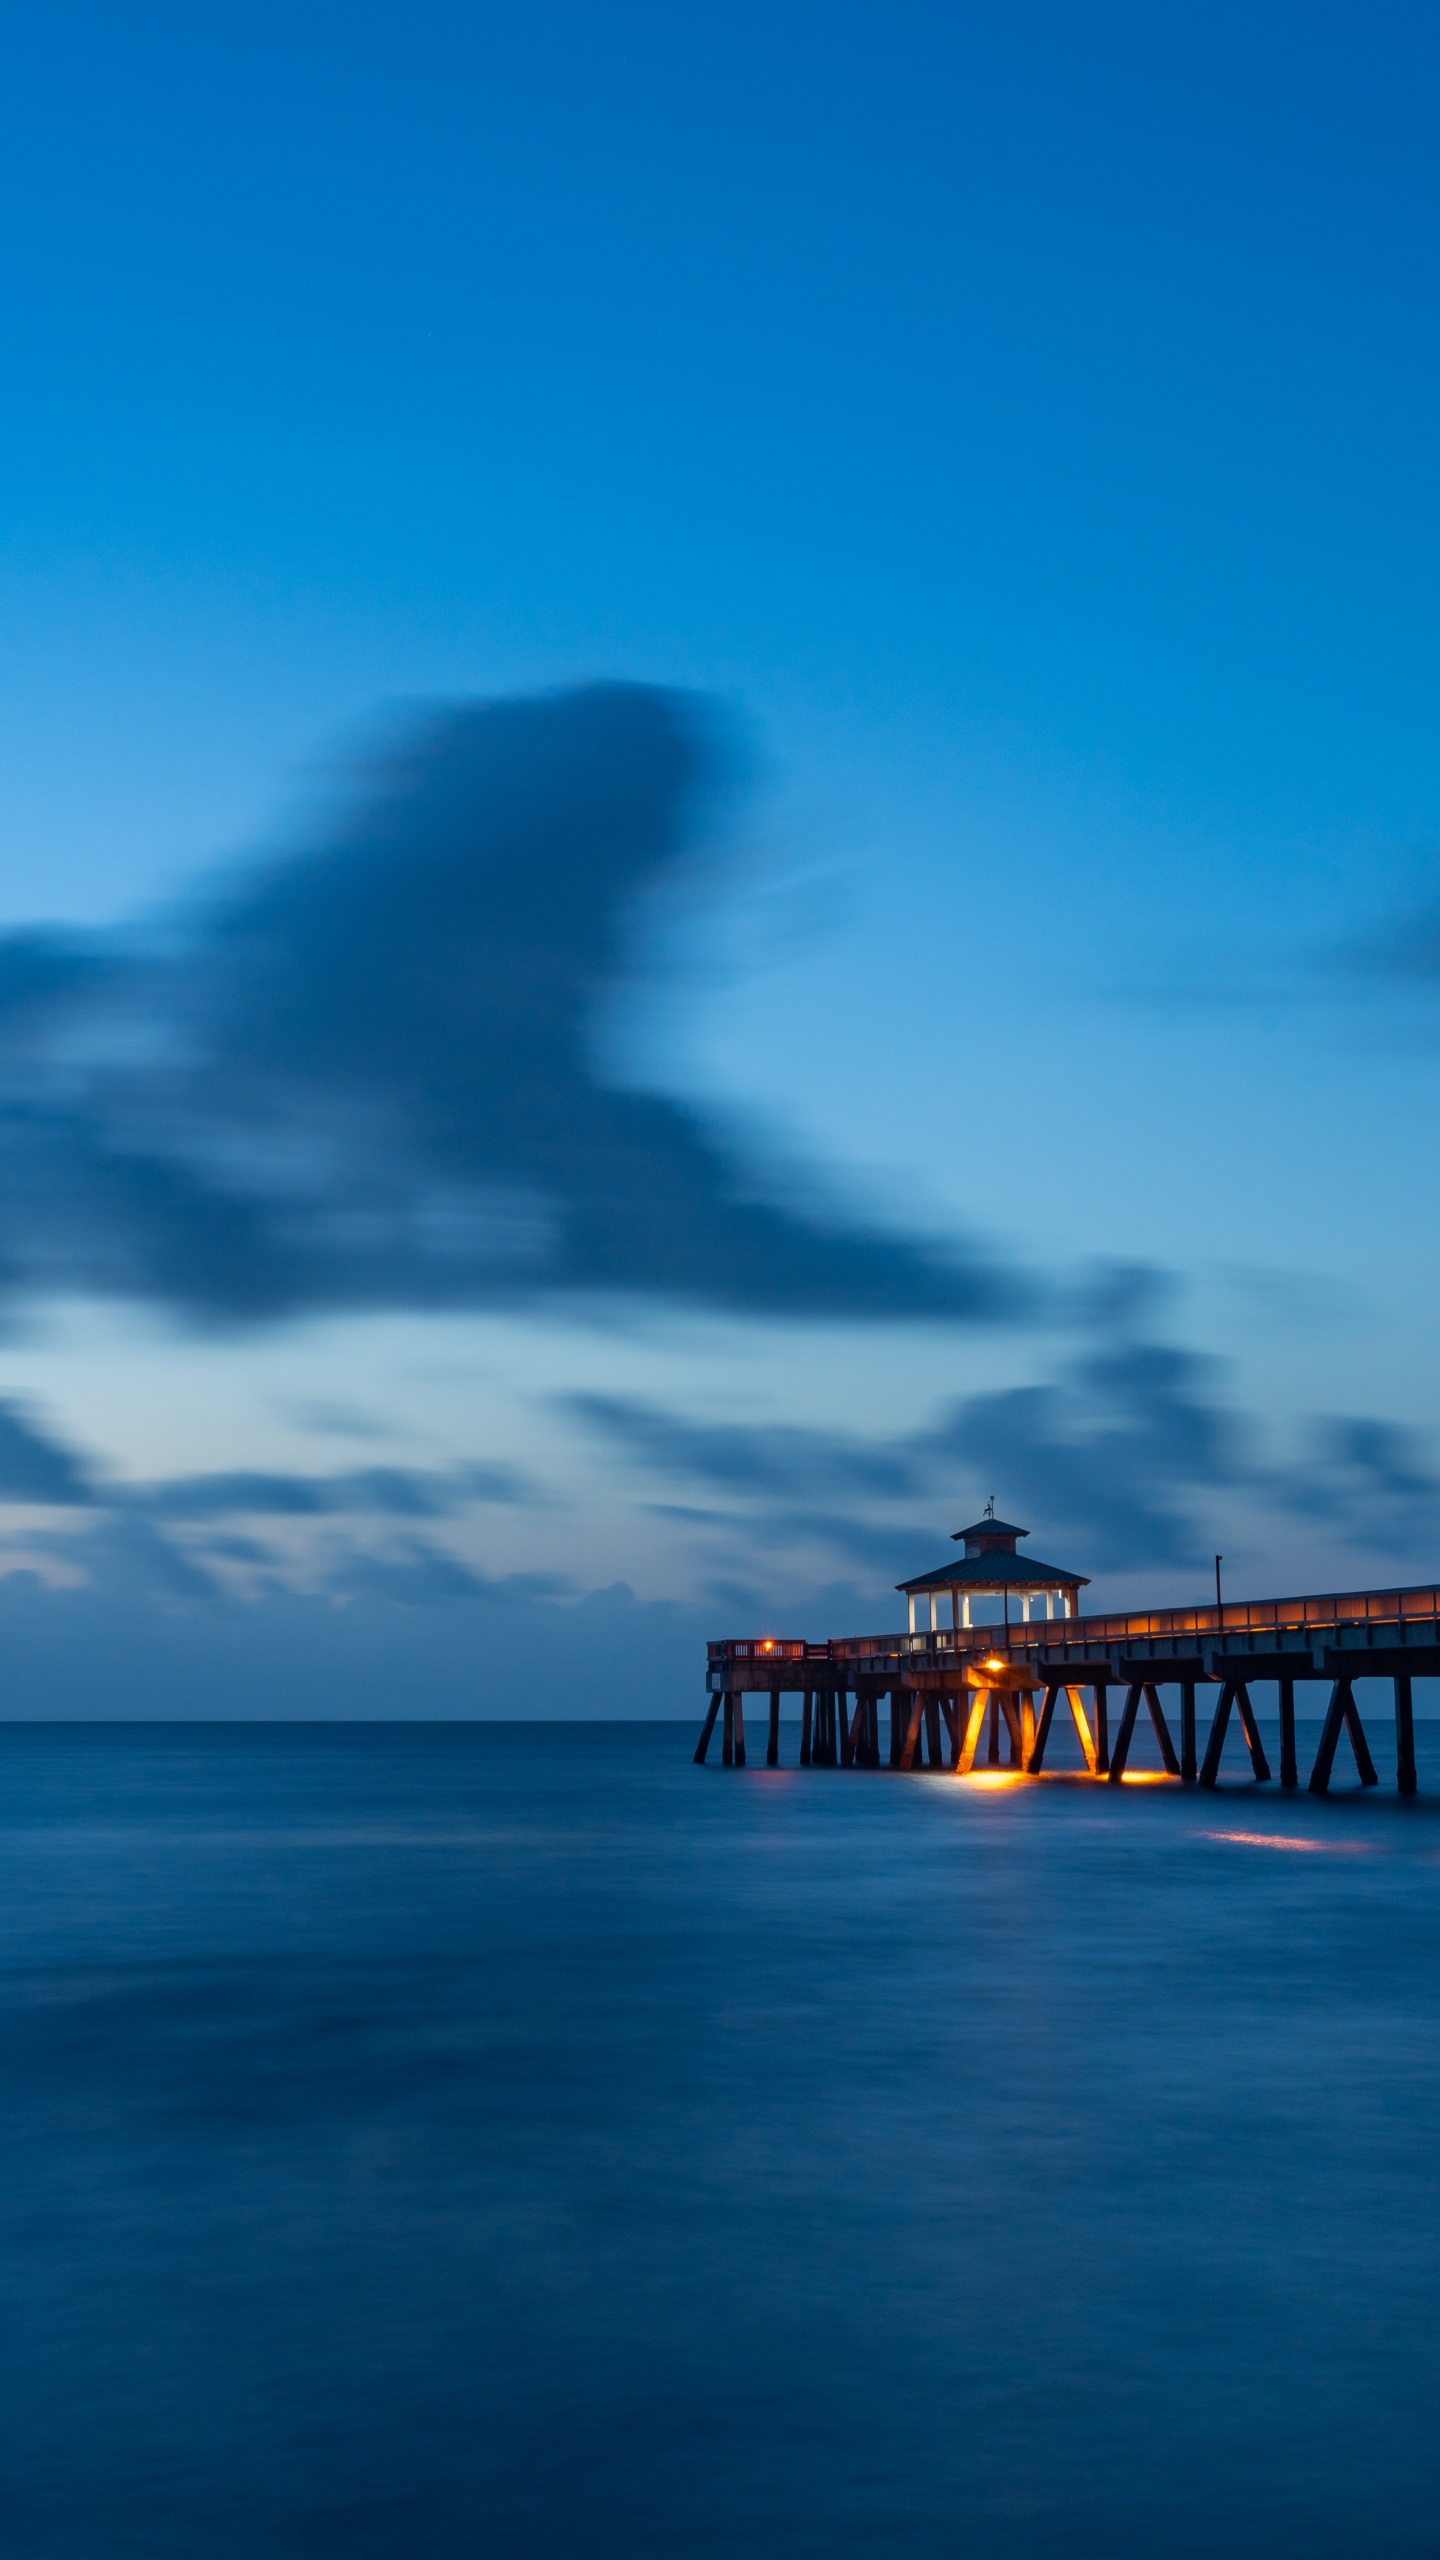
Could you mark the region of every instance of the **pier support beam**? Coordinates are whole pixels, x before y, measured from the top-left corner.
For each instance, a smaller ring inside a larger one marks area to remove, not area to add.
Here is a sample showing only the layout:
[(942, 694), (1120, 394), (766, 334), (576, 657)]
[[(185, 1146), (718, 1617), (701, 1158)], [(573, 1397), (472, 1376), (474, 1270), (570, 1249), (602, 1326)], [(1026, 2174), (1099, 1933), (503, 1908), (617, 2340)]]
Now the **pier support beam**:
[(1151, 1682), (1132, 1682), (1127, 1693), (1126, 1703), (1108, 1775), (1108, 1782), (1119, 1784), (1125, 1773), (1140, 1705), (1144, 1703), (1148, 1711), (1167, 1774), (1178, 1777), (1181, 1771), (1155, 1684)]
[(1099, 1766), (1097, 1741), (1091, 1730), (1085, 1714), (1081, 1687), (1069, 1683), (1066, 1693), (1077, 1735), (1088, 1772), (1093, 1778), (1098, 1772)]
[(705, 1763), (718, 1712), (721, 1704), (721, 1692), (710, 1693), (705, 1719), (693, 1758), (695, 1765), (701, 1765)]
[(1235, 1683), (1235, 1704), (1250, 1753), (1254, 1774), (1257, 1780), (1268, 1781), (1272, 1775), (1260, 1736), (1246, 1684), (1242, 1680)]
[(1096, 1683), (1093, 1690), (1095, 1713), (1095, 1759), (1093, 1775), (1103, 1776), (1108, 1774), (1110, 1756), (1108, 1722), (1108, 1684)]
[(955, 1763), (955, 1774), (961, 1776), (971, 1774), (989, 1706), (989, 1696), (984, 1687), (961, 1691), (958, 1721), (963, 1718), (960, 1746)]
[(727, 1689), (723, 1699), (723, 1733), (722, 1766), (731, 1767), (734, 1763), (734, 1694)]
[(1257, 1780), (1268, 1781), (1271, 1775), (1246, 1685), (1242, 1680), (1227, 1679), (1222, 1684), (1199, 1782), (1203, 1787), (1212, 1788), (1216, 1785), (1232, 1705), (1237, 1710), (1250, 1754), (1253, 1772)]
[(1182, 1783), (1194, 1785), (1197, 1779), (1196, 1717), (1195, 1681), (1186, 1681), (1181, 1684), (1181, 1773)]
[(1061, 1684), (1051, 1683), (1046, 1688), (1039, 1716), (1035, 1723), (1029, 1754), (1025, 1765), (1028, 1773), (1037, 1775), (1042, 1768), (1058, 1699), (1061, 1693)]
[(1319, 1794), (1328, 1792), (1335, 1754), (1342, 1726), (1348, 1733), (1362, 1786), (1367, 1787), (1379, 1784), (1353, 1694), (1353, 1675), (1342, 1675), (1335, 1680), (1309, 1784), (1309, 1791)]
[(1394, 1680), (1397, 1766), (1397, 1785), (1401, 1795), (1415, 1795), (1418, 1785), (1416, 1769), (1411, 1675), (1399, 1673)]
[(769, 1698), (769, 1721), (766, 1763), (768, 1767), (777, 1767), (779, 1760), (779, 1729), (781, 1694), (778, 1689), (772, 1689)]
[(1298, 1787), (1295, 1723), (1294, 1679), (1282, 1679), (1278, 1682), (1279, 1702), (1281, 1768), (1280, 1779), (1282, 1789), (1292, 1790)]

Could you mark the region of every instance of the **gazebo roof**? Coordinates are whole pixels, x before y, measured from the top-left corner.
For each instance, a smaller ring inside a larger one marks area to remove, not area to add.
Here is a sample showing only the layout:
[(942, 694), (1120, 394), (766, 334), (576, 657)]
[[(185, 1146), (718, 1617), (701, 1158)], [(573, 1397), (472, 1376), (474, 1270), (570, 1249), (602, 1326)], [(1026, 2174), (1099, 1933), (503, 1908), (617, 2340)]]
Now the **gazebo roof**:
[(1033, 1558), (1021, 1558), (1013, 1552), (993, 1551), (989, 1553), (954, 1559), (924, 1575), (899, 1583), (897, 1590), (905, 1594), (953, 1589), (987, 1592), (1005, 1590), (1021, 1591), (1075, 1590), (1087, 1584), (1090, 1578)]
[(1026, 1529), (988, 1514), (967, 1527), (952, 1533), (954, 1540), (961, 1541), (984, 1537), (1027, 1538), (1031, 1533)]

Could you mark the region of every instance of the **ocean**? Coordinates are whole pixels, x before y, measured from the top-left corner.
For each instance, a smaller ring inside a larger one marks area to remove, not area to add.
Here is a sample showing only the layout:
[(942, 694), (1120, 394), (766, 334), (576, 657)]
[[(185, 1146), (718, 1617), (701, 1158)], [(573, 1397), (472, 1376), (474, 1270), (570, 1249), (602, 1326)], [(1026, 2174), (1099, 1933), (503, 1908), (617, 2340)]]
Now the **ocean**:
[(1138, 2556), (1434, 2554), (1440, 2521), (1440, 1792), (1440, 1732), (1420, 1726), (1421, 1798), (1397, 1800), (1388, 1728), (1371, 1725), (1385, 1790), (1319, 1801), (1249, 1784), (1232, 1745), (1220, 1791), (690, 1765), (698, 1717), (683, 1724), (0, 1727), (5, 2298), (0, 2541), (5, 2560), (450, 2560), (450, 2555), (705, 2556)]

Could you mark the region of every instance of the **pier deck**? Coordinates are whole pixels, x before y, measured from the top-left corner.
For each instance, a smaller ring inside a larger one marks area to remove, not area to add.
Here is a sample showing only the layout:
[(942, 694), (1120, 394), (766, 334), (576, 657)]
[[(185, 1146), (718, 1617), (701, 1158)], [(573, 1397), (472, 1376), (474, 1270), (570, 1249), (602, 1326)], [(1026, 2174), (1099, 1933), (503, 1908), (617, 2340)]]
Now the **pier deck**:
[[(1352, 1687), (1357, 1678), (1385, 1677), (1393, 1684), (1398, 1790), (1416, 1792), (1412, 1687), (1414, 1678), (1440, 1676), (1440, 1586), (1411, 1586), (1224, 1605), (1036, 1620), (1022, 1624), (835, 1638), (821, 1643), (764, 1636), (709, 1645), (707, 1714), (694, 1759), (704, 1763), (719, 1720), (724, 1765), (745, 1766), (744, 1697), (759, 1692), (768, 1706), (767, 1764), (778, 1764), (780, 1698), (795, 1693), (803, 1699), (799, 1756), (801, 1766), (937, 1768), (968, 1775), (985, 1740), (987, 1761), (1031, 1776), (1042, 1772), (1056, 1711), (1071, 1715), (1089, 1773), (1114, 1784), (1124, 1777), (1141, 1708), (1152, 1722), (1165, 1771), (1181, 1782), (1214, 1786), (1231, 1714), (1237, 1715), (1257, 1779), (1271, 1776), (1248, 1693), (1251, 1681), (1275, 1681), (1279, 1691), (1281, 1786), (1296, 1788), (1295, 1684), (1329, 1683), (1329, 1696), (1309, 1788), (1327, 1791), (1341, 1735), (1347, 1736), (1363, 1785), (1379, 1783)], [(1202, 1758), (1196, 1741), (1199, 1694), (1217, 1690)], [(1178, 1687), (1178, 1749), (1159, 1692)], [(889, 1750), (882, 1764), (878, 1711), (883, 1698), (890, 1707)], [(1110, 1691), (1124, 1691), (1113, 1747), (1110, 1738)]]

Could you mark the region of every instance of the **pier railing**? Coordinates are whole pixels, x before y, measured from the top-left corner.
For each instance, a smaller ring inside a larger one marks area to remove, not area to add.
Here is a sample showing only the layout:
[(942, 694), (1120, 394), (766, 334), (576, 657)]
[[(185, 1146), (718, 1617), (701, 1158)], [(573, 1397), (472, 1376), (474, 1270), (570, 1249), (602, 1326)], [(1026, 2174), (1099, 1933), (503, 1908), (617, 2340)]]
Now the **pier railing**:
[(1440, 1620), (1440, 1584), (1169, 1609), (1104, 1613), (909, 1634), (899, 1631), (834, 1638), (822, 1643), (767, 1637), (715, 1641), (708, 1648), (710, 1662), (847, 1662), (854, 1659), (979, 1656), (996, 1649), (1011, 1658), (1028, 1652), (1075, 1651), (1181, 1636), (1215, 1641), (1226, 1636)]

